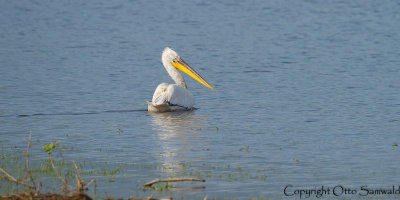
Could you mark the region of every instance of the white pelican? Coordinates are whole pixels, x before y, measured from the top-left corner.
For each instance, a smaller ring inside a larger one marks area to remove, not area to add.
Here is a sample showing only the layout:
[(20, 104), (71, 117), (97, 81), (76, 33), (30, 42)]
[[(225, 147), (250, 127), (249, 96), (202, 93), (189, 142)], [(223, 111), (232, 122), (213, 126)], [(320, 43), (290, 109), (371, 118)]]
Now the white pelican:
[(168, 47), (166, 47), (162, 54), (162, 62), (170, 77), (174, 80), (176, 84), (171, 84), (163, 83), (159, 84), (155, 91), (153, 95), (152, 102), (147, 101), (148, 107), (148, 112), (163, 112), (172, 111), (189, 110), (193, 109), (194, 103), (195, 103), (194, 98), (190, 91), (188, 90), (184, 79), (177, 69), (181, 70), (196, 80), (213, 90), (215, 89), (210, 85), (195, 71), (184, 61), (180, 57), (175, 51)]

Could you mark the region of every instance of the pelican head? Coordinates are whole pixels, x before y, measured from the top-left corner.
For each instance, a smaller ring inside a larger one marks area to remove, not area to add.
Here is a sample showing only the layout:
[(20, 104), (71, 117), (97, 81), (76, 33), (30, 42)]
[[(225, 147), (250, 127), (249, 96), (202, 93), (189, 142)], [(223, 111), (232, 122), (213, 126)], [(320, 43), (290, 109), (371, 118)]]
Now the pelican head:
[(181, 58), (180, 57), (175, 51), (168, 47), (166, 47), (163, 52), (162, 55), (162, 62), (167, 71), (171, 77), (175, 82), (177, 84), (185, 88), (187, 88), (186, 84), (182, 76), (177, 69), (178, 69), (187, 74), (199, 82), (213, 90), (215, 89), (210, 85), (194, 70)]

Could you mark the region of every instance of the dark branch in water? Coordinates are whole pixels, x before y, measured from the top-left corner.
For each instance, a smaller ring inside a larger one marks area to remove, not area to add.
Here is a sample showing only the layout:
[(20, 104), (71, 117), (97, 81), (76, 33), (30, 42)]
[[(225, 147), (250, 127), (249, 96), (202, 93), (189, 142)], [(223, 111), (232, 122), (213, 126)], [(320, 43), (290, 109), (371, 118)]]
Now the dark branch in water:
[(28, 142), (26, 154), (26, 171), (25, 175), (23, 179), (23, 183), (27, 183), (26, 182), (29, 174), (30, 181), (31, 179), (32, 185), (35, 187), (32, 189), (36, 190), (36, 185), (35, 183), (29, 167), (29, 152), (31, 144), (32, 133), (32, 129), (30, 129)]
[(4, 170), (1, 167), (0, 170), (2, 173), (6, 175), (7, 176), (2, 176), (4, 175), (0, 174), (0, 178), (2, 178), (2, 179), (17, 183), (18, 184), (28, 187), (31, 189), (35, 189), (35, 186), (28, 184), (27, 184), (23, 182), (19, 181), (15, 178), (9, 174)]
[(143, 184), (143, 187), (150, 187), (154, 184), (160, 182), (171, 182), (188, 181), (194, 181), (205, 182), (205, 179), (193, 178), (169, 178), (165, 179), (156, 179), (147, 183)]

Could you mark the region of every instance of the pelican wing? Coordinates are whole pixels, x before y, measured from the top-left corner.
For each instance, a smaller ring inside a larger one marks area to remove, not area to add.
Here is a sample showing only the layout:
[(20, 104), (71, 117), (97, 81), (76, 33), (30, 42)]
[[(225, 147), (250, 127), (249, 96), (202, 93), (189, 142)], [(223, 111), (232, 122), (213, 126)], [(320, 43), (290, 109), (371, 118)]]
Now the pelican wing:
[(171, 84), (161, 83), (157, 88), (153, 96), (152, 100), (152, 104), (155, 106), (166, 104), (173, 106), (183, 107), (187, 109), (189, 109), (193, 107), (194, 103), (194, 98), (192, 94), (186, 89), (182, 87), (175, 84)]

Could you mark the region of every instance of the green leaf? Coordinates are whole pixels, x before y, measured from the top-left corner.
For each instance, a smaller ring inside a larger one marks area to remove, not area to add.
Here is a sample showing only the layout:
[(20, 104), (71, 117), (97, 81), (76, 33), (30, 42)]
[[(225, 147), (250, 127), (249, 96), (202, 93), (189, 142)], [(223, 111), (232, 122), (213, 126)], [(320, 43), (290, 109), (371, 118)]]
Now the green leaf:
[(43, 145), (43, 147), (42, 147), (47, 153), (51, 154), (52, 152), (52, 151), (55, 147), (54, 143), (50, 143), (49, 145)]

